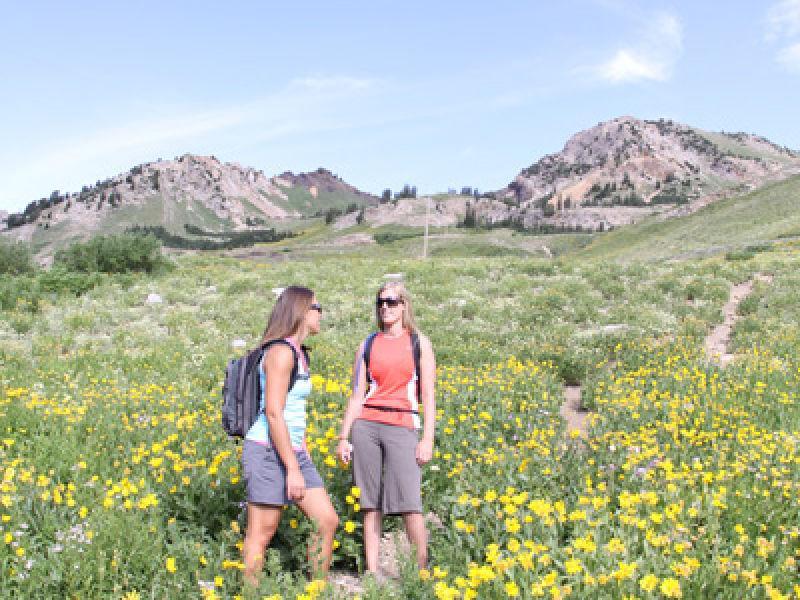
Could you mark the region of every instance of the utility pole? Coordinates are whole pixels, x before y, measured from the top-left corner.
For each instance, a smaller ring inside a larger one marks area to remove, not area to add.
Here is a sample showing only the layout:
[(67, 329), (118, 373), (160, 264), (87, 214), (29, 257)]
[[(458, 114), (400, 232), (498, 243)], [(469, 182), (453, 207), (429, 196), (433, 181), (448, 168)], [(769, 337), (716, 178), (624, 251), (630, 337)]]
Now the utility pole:
[(425, 224), (424, 239), (423, 254), (423, 258), (427, 258), (428, 242), (429, 223), (430, 211), (430, 203), (431, 199), (429, 195), (426, 198), (426, 215)]

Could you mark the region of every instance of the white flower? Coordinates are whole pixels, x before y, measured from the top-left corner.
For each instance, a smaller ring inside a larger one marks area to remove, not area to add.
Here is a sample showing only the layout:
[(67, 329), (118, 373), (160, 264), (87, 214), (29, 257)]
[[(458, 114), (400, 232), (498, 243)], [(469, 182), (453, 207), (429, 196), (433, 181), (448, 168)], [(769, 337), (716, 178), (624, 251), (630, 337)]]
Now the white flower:
[(232, 340), (232, 347), (235, 348), (242, 348), (246, 347), (246, 341), (243, 339), (239, 338)]
[(211, 590), (215, 588), (215, 585), (213, 581), (210, 581), (198, 580), (198, 584), (201, 589), (207, 590)]

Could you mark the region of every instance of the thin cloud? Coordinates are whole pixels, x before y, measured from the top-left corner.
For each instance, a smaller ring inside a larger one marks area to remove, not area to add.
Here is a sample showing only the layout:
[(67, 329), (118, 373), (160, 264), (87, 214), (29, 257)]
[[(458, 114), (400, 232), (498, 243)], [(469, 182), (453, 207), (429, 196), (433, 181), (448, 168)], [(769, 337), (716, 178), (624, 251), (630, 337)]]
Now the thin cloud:
[(668, 77), (667, 65), (662, 62), (657, 61), (645, 55), (632, 50), (623, 49), (618, 51), (612, 59), (596, 68), (600, 77), (612, 83), (621, 83), (645, 80), (665, 81)]
[(661, 14), (643, 26), (637, 43), (628, 47), (618, 49), (609, 60), (589, 68), (597, 79), (614, 84), (628, 83), (642, 81), (666, 81), (672, 76), (673, 70), (682, 50), (682, 27), (677, 18), (668, 14)]
[(766, 20), (766, 32), (765, 37), (768, 42), (777, 42), (784, 45), (778, 50), (775, 56), (776, 61), (788, 71), (800, 72), (800, 0), (784, 0), (770, 7), (767, 13)]
[(766, 37), (770, 41), (784, 37), (789, 37), (800, 35), (800, 0), (784, 0), (772, 6), (768, 11), (766, 19), (767, 28)]
[(97, 130), (83, 137), (54, 144), (35, 153), (34, 157), (19, 157), (18, 167), (10, 169), (0, 196), (0, 204), (19, 203), (20, 199), (28, 200), (41, 193), (43, 175), (60, 189), (68, 189), (65, 185), (75, 185), (75, 173), (87, 170), (93, 171), (100, 165), (125, 165), (143, 158), (149, 159), (198, 141), (210, 134), (233, 134), (247, 126), (249, 136), (274, 139), (301, 131), (324, 131), (341, 127), (341, 122), (330, 110), (333, 100), (351, 100), (376, 87), (377, 81), (347, 77), (314, 77), (293, 80), (281, 91), (253, 102), (214, 110), (183, 111), (163, 118), (133, 121), (121, 126)]
[(778, 62), (786, 68), (786, 69), (800, 73), (800, 42), (798, 42), (781, 50), (778, 54), (777, 57)]
[(307, 77), (295, 79), (290, 83), (289, 88), (304, 89), (316, 92), (337, 92), (344, 93), (367, 90), (376, 86), (379, 81), (372, 79), (364, 79), (349, 77)]

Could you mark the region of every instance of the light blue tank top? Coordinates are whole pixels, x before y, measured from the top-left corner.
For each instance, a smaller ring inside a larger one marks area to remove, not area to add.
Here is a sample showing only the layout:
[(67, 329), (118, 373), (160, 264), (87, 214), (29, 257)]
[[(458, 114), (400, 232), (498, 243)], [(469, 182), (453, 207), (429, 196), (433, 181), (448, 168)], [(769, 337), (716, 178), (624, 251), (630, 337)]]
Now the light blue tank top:
[[(288, 428), (292, 447), (296, 450), (304, 449), (305, 443), (306, 415), (306, 399), (312, 390), (312, 385), (309, 372), (305, 366), (300, 354), (298, 352), (298, 369), (296, 381), (287, 394), (283, 415)], [(266, 390), (266, 378), (263, 366), (264, 356), (259, 364), (260, 381), (262, 393), (258, 418), (248, 432), (245, 439), (272, 446), (269, 432), (269, 426), (265, 414)]]

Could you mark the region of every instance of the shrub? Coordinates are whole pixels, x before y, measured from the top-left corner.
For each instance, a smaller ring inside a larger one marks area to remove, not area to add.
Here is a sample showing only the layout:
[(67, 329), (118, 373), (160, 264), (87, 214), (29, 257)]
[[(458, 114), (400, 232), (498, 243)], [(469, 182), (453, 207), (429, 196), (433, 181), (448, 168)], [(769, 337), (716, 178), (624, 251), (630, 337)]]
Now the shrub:
[(77, 242), (56, 254), (54, 264), (62, 266), (68, 270), (87, 273), (122, 273), (134, 271), (151, 272), (163, 263), (159, 242), (153, 235), (127, 234), (100, 236), (85, 242)]
[(735, 250), (725, 253), (725, 259), (729, 261), (748, 260), (754, 257), (755, 253), (751, 251), (747, 250)]
[(63, 265), (57, 265), (47, 271), (42, 272), (38, 277), (38, 287), (43, 292), (60, 294), (65, 293), (78, 296), (90, 290), (100, 283), (104, 276), (97, 272), (87, 273), (67, 270)]
[(406, 232), (402, 231), (396, 232), (381, 232), (373, 234), (373, 237), (377, 243), (383, 245), (392, 243), (399, 240), (408, 239), (422, 236), (421, 232), (412, 231)]
[(4, 240), (0, 240), (0, 273), (13, 275), (24, 274), (31, 274), (34, 270), (34, 265), (29, 245), (19, 242), (11, 242)]
[(36, 279), (35, 277), (25, 276), (18, 276), (16, 277), (5, 277), (0, 279), (0, 310), (6, 311), (15, 310), (30, 312), (38, 312), (40, 304), (40, 294)]

